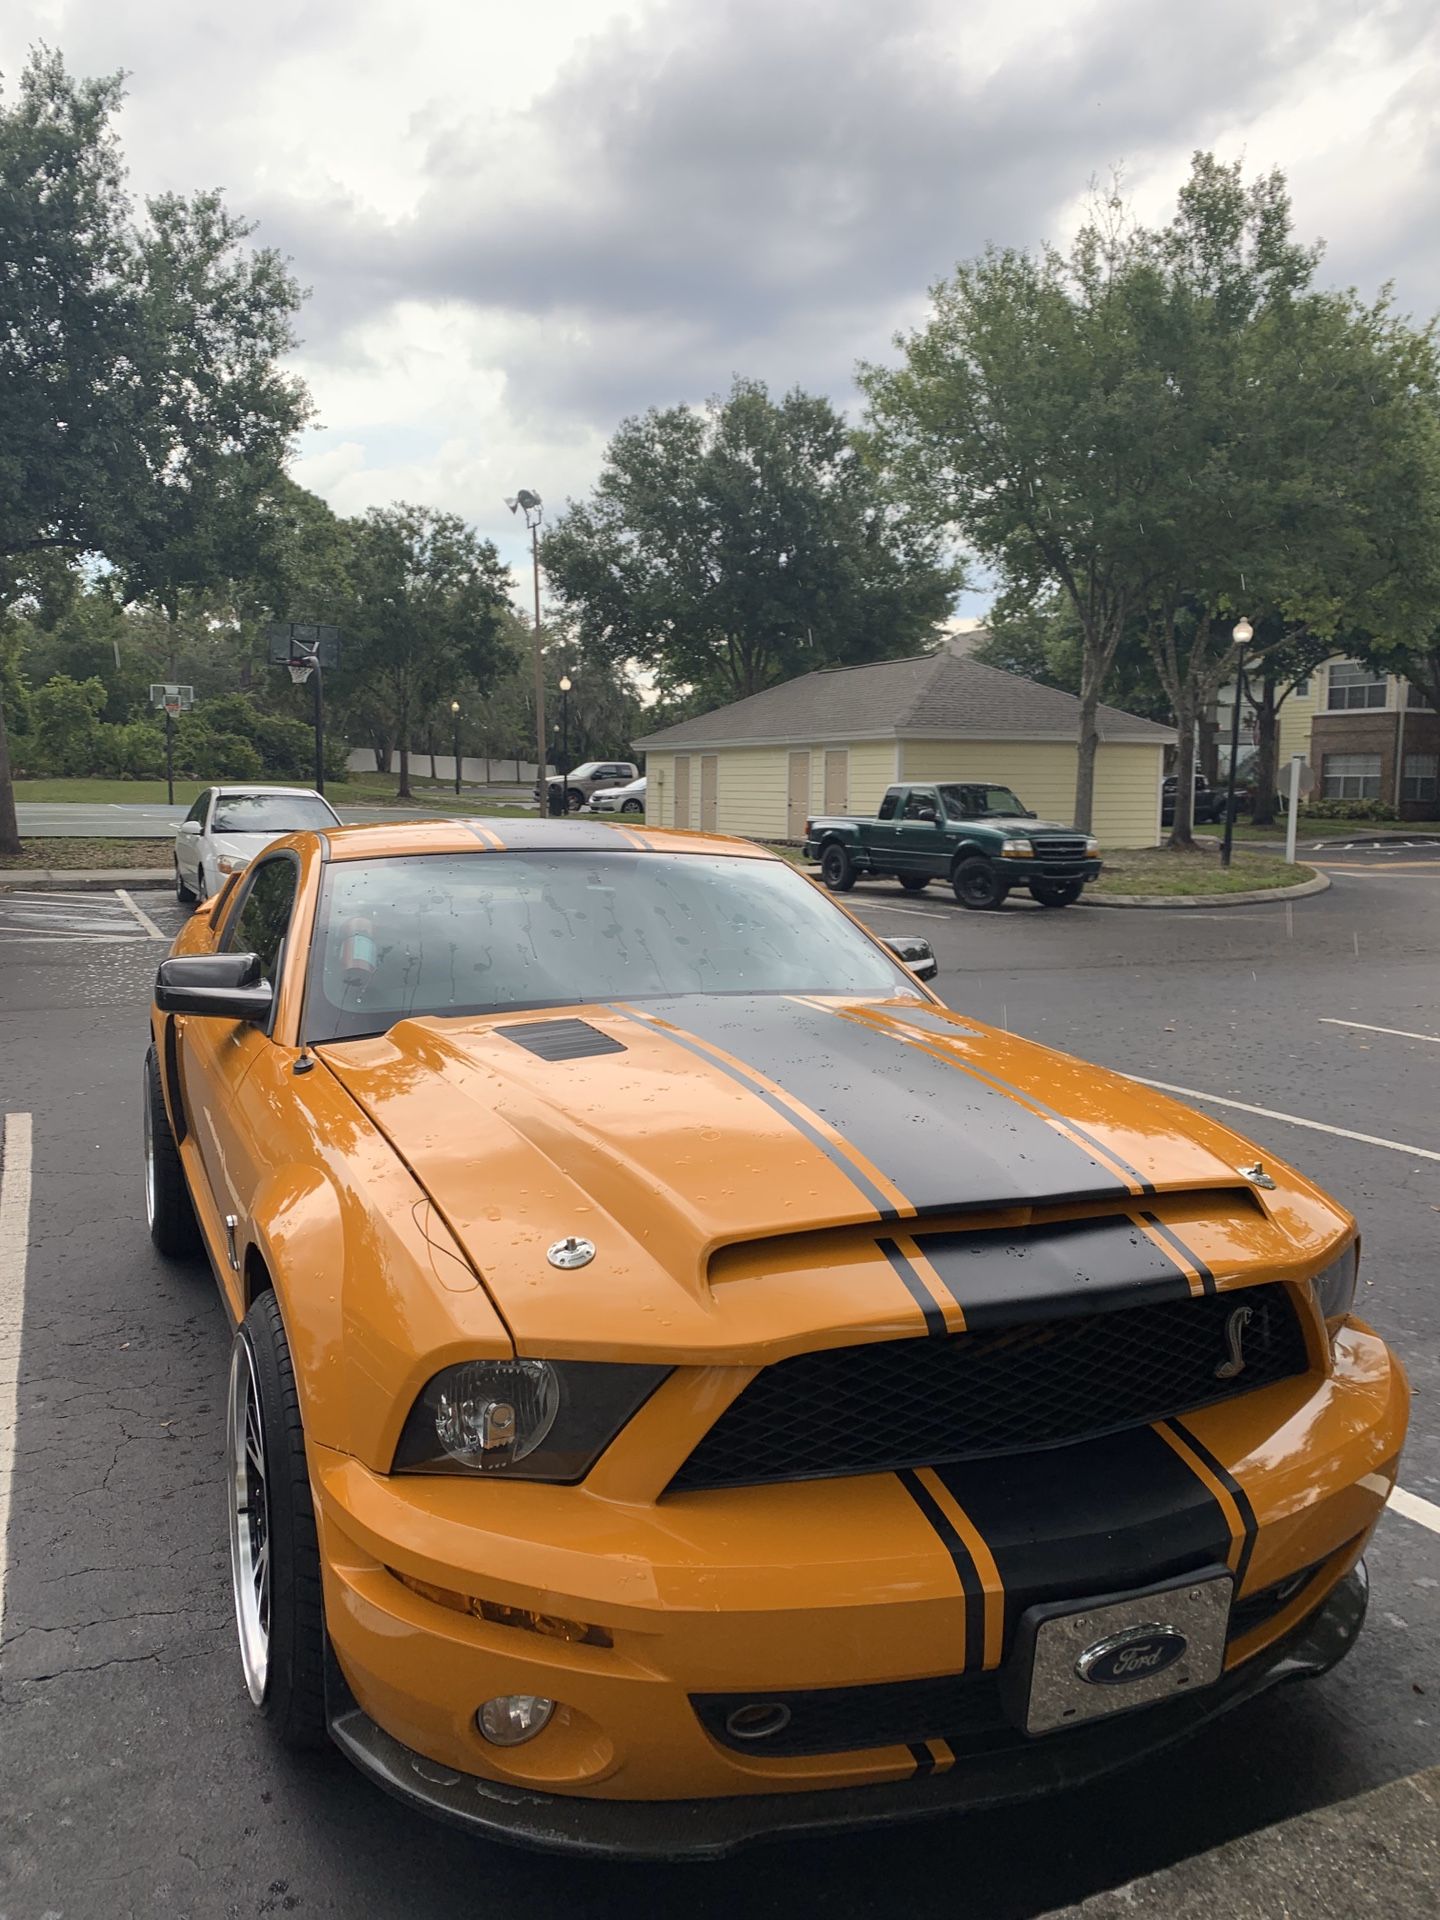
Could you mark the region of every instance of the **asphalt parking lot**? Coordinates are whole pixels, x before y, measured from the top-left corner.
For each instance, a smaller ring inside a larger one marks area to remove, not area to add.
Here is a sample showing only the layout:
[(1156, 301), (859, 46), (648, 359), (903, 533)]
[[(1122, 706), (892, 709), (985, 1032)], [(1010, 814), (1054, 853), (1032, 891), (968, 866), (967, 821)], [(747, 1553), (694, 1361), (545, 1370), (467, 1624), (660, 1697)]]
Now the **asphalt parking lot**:
[[(0, 1665), (0, 1918), (162, 1915), (523, 1913), (536, 1919), (650, 1913), (864, 1916), (902, 1904), (910, 1915), (1023, 1920), (1311, 1807), (1332, 1804), (1440, 1761), (1440, 1540), (1422, 1506), (1386, 1514), (1371, 1552), (1372, 1619), (1352, 1659), (1325, 1680), (1269, 1696), (1140, 1772), (1025, 1810), (870, 1836), (764, 1848), (712, 1867), (602, 1866), (510, 1853), (417, 1821), (335, 1759), (292, 1760), (271, 1749), (249, 1710), (232, 1645), (220, 1460), (227, 1331), (208, 1271), (169, 1268), (152, 1253), (142, 1220), (138, 1091), (149, 984), (183, 910), (166, 894), (0, 895), (0, 1114), (9, 1114), (6, 1165), (13, 1170), (34, 1140), (28, 1216), (0, 1215), (0, 1251), (22, 1231), (30, 1246), (21, 1328), (14, 1299), (0, 1291), (0, 1503), (14, 1446)], [(1440, 1503), (1440, 1117), (1440, 848), (1370, 850), (1345, 843), (1315, 855), (1333, 869), (1332, 891), (1287, 905), (1193, 911), (1039, 910), (1015, 900), (999, 915), (961, 914), (936, 889), (916, 902), (882, 885), (858, 887), (847, 903), (882, 933), (923, 932), (936, 947), (945, 999), (968, 1013), (1174, 1089), (1311, 1173), (1357, 1211), (1364, 1231), (1364, 1312), (1401, 1351), (1415, 1387), (1415, 1420), (1400, 1482), (1420, 1502)], [(14, 1434), (6, 1430), (5, 1357), (18, 1387)]]

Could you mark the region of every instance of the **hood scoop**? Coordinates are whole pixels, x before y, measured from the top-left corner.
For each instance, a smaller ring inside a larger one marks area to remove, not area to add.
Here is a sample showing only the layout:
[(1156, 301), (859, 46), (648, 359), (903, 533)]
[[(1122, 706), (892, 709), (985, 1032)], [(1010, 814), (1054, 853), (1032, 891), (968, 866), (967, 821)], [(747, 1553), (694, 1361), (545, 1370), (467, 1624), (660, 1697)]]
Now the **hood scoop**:
[(625, 1052), (624, 1044), (581, 1019), (561, 1019), (507, 1027), (499, 1030), (506, 1038), (540, 1058), (549, 1061), (567, 1061)]

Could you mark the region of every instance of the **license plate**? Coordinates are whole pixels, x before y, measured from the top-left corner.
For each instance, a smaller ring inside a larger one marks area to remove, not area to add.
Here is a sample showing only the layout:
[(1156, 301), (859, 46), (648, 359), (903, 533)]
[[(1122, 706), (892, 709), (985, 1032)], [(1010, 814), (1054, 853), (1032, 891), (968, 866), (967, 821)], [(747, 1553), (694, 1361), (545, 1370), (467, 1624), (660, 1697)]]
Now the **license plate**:
[(1200, 1575), (1111, 1600), (1068, 1607), (1063, 1604), (1031, 1608), (1022, 1618), (1016, 1652), (1023, 1660), (1026, 1643), (1030, 1642), (1030, 1678), (1024, 1724), (1028, 1734), (1048, 1733), (1206, 1687), (1221, 1677), (1234, 1584), (1230, 1572), (1207, 1570)]

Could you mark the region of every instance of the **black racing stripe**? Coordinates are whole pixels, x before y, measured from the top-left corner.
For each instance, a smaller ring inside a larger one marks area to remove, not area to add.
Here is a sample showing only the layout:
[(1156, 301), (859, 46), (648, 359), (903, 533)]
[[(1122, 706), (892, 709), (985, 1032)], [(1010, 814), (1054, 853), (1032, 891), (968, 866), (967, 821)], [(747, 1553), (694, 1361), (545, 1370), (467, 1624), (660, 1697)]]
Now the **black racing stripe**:
[(1152, 1301), (1190, 1299), (1189, 1281), (1172, 1259), (1131, 1220), (1122, 1216), (1019, 1228), (917, 1235), (917, 1244), (963, 1310), (968, 1330), (1096, 1313)]
[(795, 1111), (749, 1074), (718, 1058), (668, 1025), (660, 1027), (619, 1005), (612, 1005), (606, 1010), (660, 1033), (663, 1037), (727, 1076), (763, 1102), (811, 1141), (863, 1194), (882, 1220), (895, 1221), (902, 1217), (900, 1212), (868, 1178), (821, 1130)]
[[(974, 1074), (1009, 1094), (1027, 1101), (1052, 1120), (1062, 1124), (1119, 1167), (1136, 1182), (1142, 1196), (1155, 1195), (1157, 1188), (1108, 1143), (1102, 1141), (1071, 1116), (1051, 1106), (1032, 1092), (1006, 1079), (991, 1068), (966, 1060), (956, 1061), (966, 1071)], [(895, 1033), (897, 1040), (909, 1038), (903, 1028), (927, 1029), (946, 1039), (956, 1038), (956, 1024), (929, 1009), (906, 1009), (902, 1030)], [(960, 1031), (971, 1037), (980, 1038), (978, 1030), (961, 1026)], [(891, 1029), (897, 1024), (890, 1014), (880, 1016)]]
[(1165, 1242), (1175, 1250), (1181, 1259), (1193, 1267), (1201, 1281), (1204, 1293), (1212, 1294), (1218, 1291), (1213, 1271), (1190, 1250), (1176, 1233), (1152, 1212), (1143, 1211), (1141, 1217)]
[(947, 1337), (948, 1331), (942, 1310), (914, 1267), (891, 1239), (881, 1239), (876, 1243), (923, 1312), (928, 1335), (932, 1337)]
[(1231, 1539), (1224, 1512), (1214, 1494), (1156, 1430), (1144, 1427), (1074, 1445), (934, 1468), (935, 1473), (975, 1525), (993, 1554), (1005, 1593), (1007, 1654), (1020, 1613), (1038, 1603), (1119, 1594), (1227, 1562)]
[(964, 1671), (983, 1668), (985, 1653), (985, 1596), (983, 1584), (970, 1552), (963, 1539), (913, 1469), (903, 1469), (897, 1476), (944, 1546), (952, 1561), (961, 1584), (965, 1605)]
[(838, 1010), (780, 996), (694, 995), (646, 1005), (671, 1024), (737, 1056), (826, 1121), (905, 1195), (918, 1214), (1133, 1197), (1114, 1171), (1010, 1095), (923, 1048), (902, 1045), (866, 1023), (841, 1017)]
[(1235, 1571), (1235, 1590), (1237, 1597), (1242, 1591), (1258, 1532), (1258, 1521), (1248, 1495), (1227, 1467), (1177, 1418), (1165, 1423), (1202, 1461), (1227, 1489), (1235, 1503), (1242, 1521), (1243, 1539)]
[(933, 1773), (935, 1765), (933, 1757), (925, 1745), (918, 1743), (911, 1743), (908, 1749), (915, 1763), (915, 1772), (912, 1777), (919, 1778)]

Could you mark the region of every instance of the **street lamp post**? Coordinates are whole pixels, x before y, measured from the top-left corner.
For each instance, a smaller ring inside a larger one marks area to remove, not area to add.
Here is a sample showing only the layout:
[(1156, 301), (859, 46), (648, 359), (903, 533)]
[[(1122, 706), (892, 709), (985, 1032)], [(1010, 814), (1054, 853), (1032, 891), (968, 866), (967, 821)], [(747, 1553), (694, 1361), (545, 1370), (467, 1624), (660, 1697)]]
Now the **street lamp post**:
[(1232, 855), (1236, 773), (1237, 766), (1245, 648), (1253, 636), (1253, 629), (1248, 620), (1242, 616), (1233, 629), (1232, 638), (1237, 647), (1236, 675), (1231, 732), (1230, 755), (1226, 791), (1226, 813), (1221, 853), (1222, 868), (1230, 868)]
[(457, 798), (461, 792), (460, 725), (460, 703), (456, 700), (452, 700), (450, 708), (452, 719), (452, 726), (454, 757), (454, 787)]
[(534, 665), (537, 762), (537, 784), (541, 802), (540, 811), (545, 812), (547, 745), (542, 647), (540, 583), (540, 566), (538, 552), (538, 533), (543, 516), (542, 499), (531, 490), (523, 488), (505, 502), (512, 513), (523, 512), (525, 524), (531, 535), (534, 590)]
[(568, 814), (570, 806), (570, 790), (568, 786), (568, 778), (570, 770), (570, 757), (568, 751), (568, 697), (572, 684), (567, 674), (561, 676), (559, 683), (559, 689), (562, 697), (561, 750), (561, 768), (564, 786), (565, 809)]

